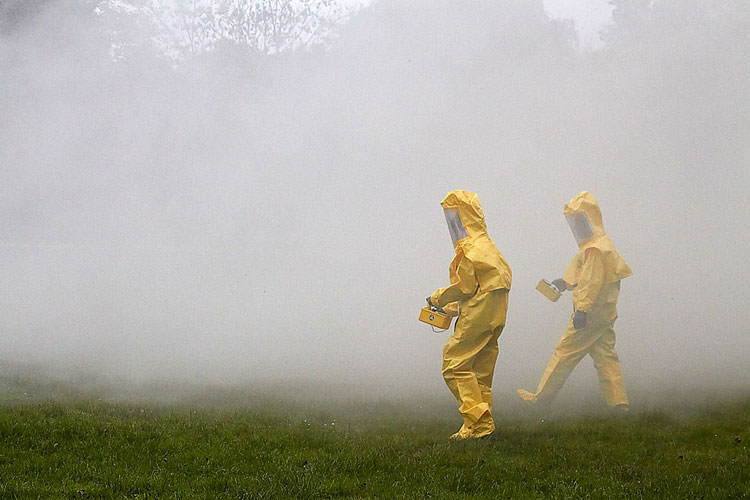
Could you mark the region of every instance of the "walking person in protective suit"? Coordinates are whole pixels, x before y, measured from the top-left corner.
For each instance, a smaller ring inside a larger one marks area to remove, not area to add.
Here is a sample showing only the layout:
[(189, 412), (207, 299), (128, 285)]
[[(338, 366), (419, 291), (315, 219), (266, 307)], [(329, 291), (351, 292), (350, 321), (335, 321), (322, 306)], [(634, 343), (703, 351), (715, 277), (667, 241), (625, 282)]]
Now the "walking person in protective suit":
[(632, 272), (605, 232), (598, 202), (590, 193), (583, 191), (564, 206), (564, 213), (579, 247), (579, 252), (569, 265), (563, 277), (552, 282), (560, 291), (572, 290), (574, 311), (566, 331), (558, 343), (537, 388), (536, 394), (520, 389), (518, 394), (529, 403), (550, 403), (579, 361), (588, 354), (592, 357), (597, 371), (601, 390), (608, 406), (625, 412), (629, 409), (618, 358), (615, 349), (615, 333), (613, 327), (617, 316), (616, 305), (620, 289), (620, 281), (630, 276)]
[(479, 438), (491, 434), (495, 428), (492, 412), (492, 394), (491, 389), (495, 364), (498, 353), (498, 338), (505, 324), (511, 280), (511, 269), (487, 233), (484, 217), (477, 195), (468, 191), (458, 190), (447, 194), (441, 205), (444, 210), (455, 252), (449, 271), (450, 285), (434, 292), (427, 300), (431, 307), (444, 308), (449, 315), (458, 316), (453, 333), (443, 348), (442, 374), (446, 383), (457, 400), (463, 420), (460, 430), (450, 437), (457, 439)]

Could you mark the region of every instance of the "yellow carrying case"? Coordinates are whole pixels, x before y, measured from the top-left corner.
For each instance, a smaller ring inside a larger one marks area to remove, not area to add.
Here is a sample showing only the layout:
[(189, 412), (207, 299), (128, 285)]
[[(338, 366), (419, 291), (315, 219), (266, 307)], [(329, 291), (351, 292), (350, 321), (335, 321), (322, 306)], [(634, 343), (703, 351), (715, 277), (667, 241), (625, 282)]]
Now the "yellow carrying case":
[(561, 293), (556, 287), (546, 280), (542, 279), (535, 288), (551, 301), (555, 302), (561, 297)]
[(421, 309), (419, 316), (419, 321), (429, 324), (437, 328), (442, 329), (449, 329), (451, 322), (451, 317), (444, 314), (436, 311), (432, 311), (429, 307), (425, 307)]

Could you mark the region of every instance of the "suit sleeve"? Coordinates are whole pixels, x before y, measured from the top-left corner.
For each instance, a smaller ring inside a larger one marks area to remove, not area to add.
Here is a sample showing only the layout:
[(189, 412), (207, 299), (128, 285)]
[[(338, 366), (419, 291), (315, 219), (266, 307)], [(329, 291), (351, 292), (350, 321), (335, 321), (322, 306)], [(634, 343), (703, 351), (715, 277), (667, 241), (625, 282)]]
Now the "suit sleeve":
[(583, 311), (588, 311), (596, 300), (601, 290), (604, 283), (605, 273), (604, 259), (601, 251), (595, 248), (590, 248), (585, 252), (584, 260), (574, 298), (574, 306), (576, 310)]
[(432, 294), (431, 299), (434, 306), (441, 307), (453, 302), (458, 302), (467, 300), (475, 294), (478, 286), (474, 267), (471, 261), (464, 256), (459, 263), (455, 273), (456, 281), (449, 286), (438, 289)]
[(447, 315), (451, 317), (455, 317), (459, 315), (459, 303), (457, 302), (451, 302), (444, 306), (443, 305), (443, 309)]

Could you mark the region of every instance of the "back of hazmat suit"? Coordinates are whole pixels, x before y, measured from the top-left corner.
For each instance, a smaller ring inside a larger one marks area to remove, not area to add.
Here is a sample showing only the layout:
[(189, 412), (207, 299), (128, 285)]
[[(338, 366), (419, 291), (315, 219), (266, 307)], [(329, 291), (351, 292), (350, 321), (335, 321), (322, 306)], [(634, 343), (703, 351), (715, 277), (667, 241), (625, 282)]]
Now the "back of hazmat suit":
[(598, 203), (594, 196), (584, 190), (564, 206), (564, 213), (579, 247), (579, 252), (569, 265), (560, 283), (564, 289), (573, 290), (573, 313), (566, 331), (558, 343), (537, 388), (536, 394), (520, 389), (518, 394), (529, 403), (551, 402), (579, 361), (588, 354), (593, 359), (604, 398), (609, 406), (627, 410), (628, 401), (623, 382), (618, 357), (615, 351), (615, 333), (613, 328), (617, 315), (616, 305), (620, 289), (620, 281), (633, 274), (605, 232)]
[(484, 216), (476, 194), (466, 191), (459, 190), (448, 193), (442, 203), (456, 253), (449, 268), (450, 285), (435, 291), (430, 298), (431, 305), (444, 308), (450, 314), (458, 316), (453, 333), (444, 346), (442, 372), (445, 381), (460, 405), (459, 410), (463, 418), (463, 426), (451, 437), (462, 439), (486, 436), (493, 432), (495, 427), (492, 415), (492, 394), (491, 389), (495, 364), (498, 353), (498, 338), (505, 324), (511, 280), (511, 269), (487, 233)]

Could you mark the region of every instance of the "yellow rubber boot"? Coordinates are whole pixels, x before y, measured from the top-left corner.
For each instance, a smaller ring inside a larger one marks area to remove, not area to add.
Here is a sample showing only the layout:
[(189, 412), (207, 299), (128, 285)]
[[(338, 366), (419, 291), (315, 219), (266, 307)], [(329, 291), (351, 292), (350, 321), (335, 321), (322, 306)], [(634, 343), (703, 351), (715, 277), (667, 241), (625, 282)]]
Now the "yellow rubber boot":
[(454, 440), (476, 439), (488, 436), (494, 432), (495, 428), (494, 420), (489, 412), (485, 412), (475, 423), (469, 426), (463, 425), (458, 431), (449, 437)]
[(527, 403), (531, 405), (535, 404), (537, 402), (537, 398), (536, 395), (528, 391), (522, 389), (518, 389), (517, 392), (520, 397)]

